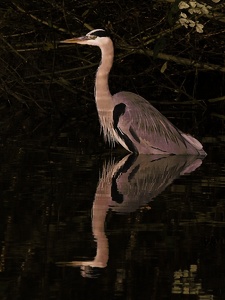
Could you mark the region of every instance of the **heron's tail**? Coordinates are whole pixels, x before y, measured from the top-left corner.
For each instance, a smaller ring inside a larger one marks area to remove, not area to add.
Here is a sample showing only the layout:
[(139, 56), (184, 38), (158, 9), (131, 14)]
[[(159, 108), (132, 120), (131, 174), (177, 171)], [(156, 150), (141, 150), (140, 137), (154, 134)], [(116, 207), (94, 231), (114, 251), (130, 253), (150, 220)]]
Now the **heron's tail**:
[(188, 134), (182, 133), (181, 134), (188, 142), (190, 144), (198, 151), (199, 155), (204, 156), (206, 156), (206, 152), (203, 149), (203, 145), (196, 139), (192, 136)]

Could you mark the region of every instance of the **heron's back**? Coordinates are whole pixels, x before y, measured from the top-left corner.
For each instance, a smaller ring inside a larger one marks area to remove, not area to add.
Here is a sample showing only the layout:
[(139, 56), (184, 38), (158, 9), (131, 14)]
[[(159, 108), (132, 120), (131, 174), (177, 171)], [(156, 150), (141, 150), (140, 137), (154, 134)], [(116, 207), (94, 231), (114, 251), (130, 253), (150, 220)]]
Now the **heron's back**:
[(202, 155), (206, 155), (200, 142), (193, 137), (187, 134), (185, 134), (178, 129), (164, 116), (144, 98), (136, 94), (129, 92), (120, 92), (114, 95), (113, 94), (114, 108), (121, 104), (124, 104), (124, 112), (117, 116), (118, 120), (117, 124), (118, 130), (122, 131), (124, 136), (128, 138), (136, 149), (139, 154), (183, 154)]

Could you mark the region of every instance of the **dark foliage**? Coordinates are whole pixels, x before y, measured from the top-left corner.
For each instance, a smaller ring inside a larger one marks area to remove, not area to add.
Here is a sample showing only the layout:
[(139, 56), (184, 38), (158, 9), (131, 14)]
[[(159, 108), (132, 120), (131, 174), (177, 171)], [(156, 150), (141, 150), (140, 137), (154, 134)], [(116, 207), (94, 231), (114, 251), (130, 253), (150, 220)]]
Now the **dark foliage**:
[[(213, 13), (219, 13), (220, 17), (215, 16), (198, 18), (204, 26), (204, 33), (197, 33), (194, 28), (179, 27), (177, 22), (179, 11), (177, 7), (178, 0), (172, 4), (165, 1), (86, 1), (68, 0), (61, 2), (52, 0), (30, 1), (16, 0), (18, 1), (3, 1), (0, 5), (1, 31), (0, 55), (1, 59), (0, 80), (0, 96), (1, 100), (0, 111), (1, 118), (0, 131), (3, 139), (18, 135), (23, 135), (35, 131), (43, 120), (52, 125), (52, 119), (61, 121), (70, 120), (75, 128), (75, 135), (84, 137), (98, 135), (99, 128), (93, 93), (94, 78), (100, 55), (96, 48), (60, 45), (59, 41), (74, 35), (82, 35), (94, 28), (107, 28), (115, 43), (115, 61), (110, 80), (111, 93), (127, 90), (141, 94), (169, 117), (174, 116), (173, 122), (179, 122), (185, 131), (188, 120), (188, 131), (203, 135), (204, 129), (211, 134), (223, 126), (224, 102), (211, 99), (223, 97), (225, 92), (224, 75), (225, 44), (224, 33), (224, 4), (213, 5)], [(208, 120), (215, 122), (215, 128), (207, 127)], [(215, 70), (209, 68), (213, 64)]]

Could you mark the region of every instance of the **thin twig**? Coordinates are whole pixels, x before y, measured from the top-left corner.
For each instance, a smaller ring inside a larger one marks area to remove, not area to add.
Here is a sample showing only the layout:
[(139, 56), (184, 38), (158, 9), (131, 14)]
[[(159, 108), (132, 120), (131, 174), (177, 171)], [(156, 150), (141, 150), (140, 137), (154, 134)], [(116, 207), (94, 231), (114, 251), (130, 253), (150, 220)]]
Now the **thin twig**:
[(225, 101), (225, 96), (221, 96), (223, 97), (211, 98), (213, 99), (208, 99), (208, 102), (213, 103), (221, 101)]
[[(192, 66), (196, 68), (211, 71), (216, 71), (225, 72), (225, 67), (221, 67), (221, 66), (209, 63), (199, 62), (189, 59), (175, 56), (163, 53), (158, 53), (157, 56), (157, 58), (162, 59), (167, 61), (171, 61), (175, 62), (179, 64), (185, 65)], [(142, 54), (146, 54), (152, 57), (154, 56), (154, 51), (152, 50), (144, 50), (138, 49), (135, 51), (131, 53), (134, 54), (132, 53)]]
[[(41, 19), (38, 17), (30, 13), (25, 11), (22, 7), (17, 4), (13, 2), (12, 2), (17, 9), (21, 12), (27, 15), (31, 18), (40, 23), (44, 25), (57, 30), (61, 32), (68, 33), (66, 34), (71, 34), (69, 31), (63, 28), (57, 26), (51, 23)], [(80, 19), (76, 18), (77, 22), (83, 25), (90, 30), (94, 29), (88, 24), (86, 23), (83, 23)], [(74, 35), (76, 34), (72, 32)]]

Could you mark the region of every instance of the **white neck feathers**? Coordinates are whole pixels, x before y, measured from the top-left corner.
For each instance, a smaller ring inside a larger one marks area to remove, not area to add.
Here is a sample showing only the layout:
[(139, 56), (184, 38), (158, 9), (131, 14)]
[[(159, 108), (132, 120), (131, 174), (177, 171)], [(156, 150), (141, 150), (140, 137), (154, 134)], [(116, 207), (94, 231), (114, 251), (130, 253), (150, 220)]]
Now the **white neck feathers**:
[(102, 59), (97, 71), (95, 81), (95, 99), (100, 121), (103, 131), (105, 139), (110, 142), (114, 142), (114, 136), (112, 135), (113, 129), (113, 111), (114, 107), (113, 103), (112, 96), (109, 90), (108, 81), (109, 73), (111, 69), (113, 62), (114, 53), (112, 41), (108, 39), (106, 44), (100, 44)]

